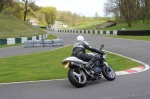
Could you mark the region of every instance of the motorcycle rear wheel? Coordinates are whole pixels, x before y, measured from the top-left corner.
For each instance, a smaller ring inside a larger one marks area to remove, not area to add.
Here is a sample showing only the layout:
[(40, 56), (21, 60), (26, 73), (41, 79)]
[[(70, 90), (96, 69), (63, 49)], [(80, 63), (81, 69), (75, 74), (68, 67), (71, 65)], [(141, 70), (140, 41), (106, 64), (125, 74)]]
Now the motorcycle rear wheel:
[(87, 78), (85, 73), (81, 70), (80, 69), (76, 69), (70, 68), (68, 72), (68, 78), (72, 85), (73, 85), (78, 88), (83, 87), (85, 86), (87, 82)]
[(107, 80), (112, 81), (115, 79), (116, 75), (114, 70), (109, 64), (108, 68), (107, 66), (103, 66), (102, 71), (103, 75)]

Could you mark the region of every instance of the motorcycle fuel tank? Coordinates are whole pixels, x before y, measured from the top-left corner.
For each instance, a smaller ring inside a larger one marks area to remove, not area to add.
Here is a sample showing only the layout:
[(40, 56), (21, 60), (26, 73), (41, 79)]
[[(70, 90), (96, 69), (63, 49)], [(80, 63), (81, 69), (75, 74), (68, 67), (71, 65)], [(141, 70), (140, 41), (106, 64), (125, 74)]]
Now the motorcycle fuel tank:
[(82, 60), (77, 58), (78, 57), (69, 57), (65, 59), (62, 61), (62, 65), (63, 64), (69, 61), (70, 62), (75, 62), (83, 64), (87, 64), (87, 62), (83, 61)]

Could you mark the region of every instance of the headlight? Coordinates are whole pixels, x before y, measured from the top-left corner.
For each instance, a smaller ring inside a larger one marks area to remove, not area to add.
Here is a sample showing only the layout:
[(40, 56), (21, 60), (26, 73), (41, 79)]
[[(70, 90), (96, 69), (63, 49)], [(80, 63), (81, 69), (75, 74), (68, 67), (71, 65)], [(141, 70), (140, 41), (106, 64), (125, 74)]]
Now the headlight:
[(105, 59), (106, 59), (106, 55), (105, 53), (102, 57)]

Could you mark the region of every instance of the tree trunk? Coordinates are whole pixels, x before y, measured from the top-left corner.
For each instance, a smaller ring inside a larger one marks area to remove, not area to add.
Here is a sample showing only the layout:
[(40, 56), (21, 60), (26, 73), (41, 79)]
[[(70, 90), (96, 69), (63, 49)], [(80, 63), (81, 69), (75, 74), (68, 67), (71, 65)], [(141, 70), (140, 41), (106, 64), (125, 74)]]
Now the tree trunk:
[(28, 3), (28, 0), (25, 0), (25, 4), (24, 15), (24, 21), (26, 21), (26, 18), (28, 10), (28, 5), (27, 7)]
[(149, 0), (145, 0), (145, 11), (146, 17), (145, 15), (146, 19), (146, 23), (148, 24), (148, 14), (149, 10), (148, 12), (149, 8)]
[(24, 12), (24, 21), (26, 21), (27, 12)]
[(0, 5), (0, 12), (2, 12), (3, 8), (4, 7)]

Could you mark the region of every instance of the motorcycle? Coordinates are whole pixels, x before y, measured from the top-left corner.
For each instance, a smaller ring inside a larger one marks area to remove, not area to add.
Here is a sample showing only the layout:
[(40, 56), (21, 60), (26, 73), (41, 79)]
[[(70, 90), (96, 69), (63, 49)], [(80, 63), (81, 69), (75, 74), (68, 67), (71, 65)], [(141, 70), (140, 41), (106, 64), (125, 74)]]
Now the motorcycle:
[[(72, 56), (64, 59), (62, 62), (64, 69), (69, 68), (68, 73), (68, 78), (71, 84), (78, 88), (83, 87), (86, 85), (87, 81), (94, 81), (100, 79), (103, 75), (108, 81), (112, 81), (115, 80), (116, 76), (115, 71), (106, 61), (106, 53), (103, 52), (103, 54), (93, 53), (89, 53), (87, 54), (93, 55), (99, 59), (91, 66), (93, 68), (90, 70), (86, 69), (85, 67), (88, 62), (82, 61), (84, 60), (79, 59), (76, 57)], [(103, 43), (100, 48), (101, 52), (103, 47), (104, 49), (104, 47)]]

